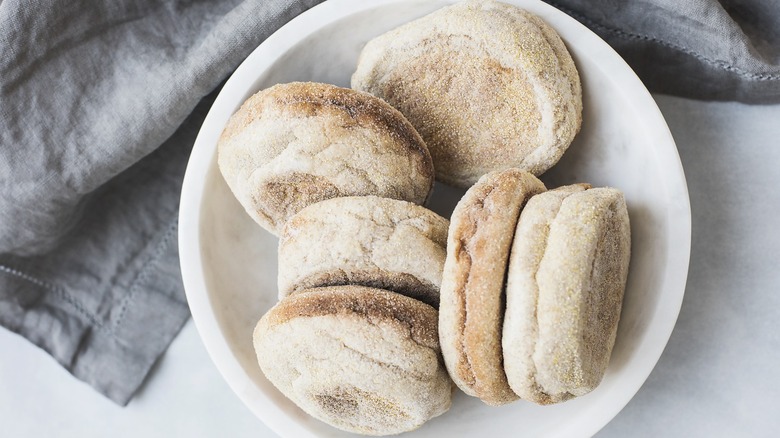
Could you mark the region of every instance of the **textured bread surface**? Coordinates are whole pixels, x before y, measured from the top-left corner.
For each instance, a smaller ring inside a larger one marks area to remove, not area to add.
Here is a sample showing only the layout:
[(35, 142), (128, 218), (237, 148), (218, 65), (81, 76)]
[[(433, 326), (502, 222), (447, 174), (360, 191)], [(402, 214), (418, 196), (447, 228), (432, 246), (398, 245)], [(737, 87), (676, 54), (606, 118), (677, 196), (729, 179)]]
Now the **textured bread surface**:
[(327, 84), (311, 83), (289, 83), (272, 86), (250, 97), (229, 120), (218, 142), (218, 165), (229, 187), (251, 217), (266, 229), (277, 235), (288, 218), (310, 204), (339, 196), (372, 195), (423, 203), (431, 190), (434, 178), (431, 157), (421, 137), (403, 115), (382, 100), (368, 94)]
[(518, 167), (539, 176), (559, 160), (580, 128), (582, 107), (581, 86), (575, 64), (558, 34), (538, 17), (517, 7), (494, 1), (465, 1), (442, 9), (370, 40), (361, 53), (356, 70), (352, 77), (352, 87), (379, 96), (401, 111), (422, 135), (432, 155), (437, 179), (454, 186), (469, 187), (482, 175), (493, 170)]
[(532, 197), (520, 215), (511, 252), (507, 278), (507, 300), (502, 339), (505, 369), (510, 386), (521, 398), (541, 404), (555, 403), (588, 393), (599, 384), (606, 369), (615, 339), (626, 281), (630, 255), (630, 225), (624, 197), (620, 191), (610, 188), (592, 188), (584, 183), (560, 188)]
[(281, 301), (261, 318), (254, 331), (254, 344), (259, 364), (268, 379), (287, 397), (309, 414), (337, 428), (351, 432), (373, 435), (395, 434), (415, 429), (428, 420), (448, 410), (451, 402), (451, 382), (441, 359), (437, 333), (437, 312), (431, 306), (393, 292), (357, 286), (341, 286), (312, 289), (294, 294)]
[(279, 266), (278, 278), (280, 299), (296, 291), (315, 287), (354, 284), (391, 290), (417, 299), (438, 308), (439, 295), (449, 221), (425, 208), (409, 202), (373, 196), (335, 198), (310, 205), (299, 212), (288, 221), (281, 233), (278, 252)]
[(455, 383), (467, 394), (478, 397), (489, 405), (500, 405), (518, 399), (508, 384), (503, 368), (501, 345), (501, 331), (504, 309), (503, 291), (506, 266), (517, 220), (521, 210), (528, 198), (545, 190), (544, 184), (530, 173), (517, 169), (508, 169), (487, 174), (469, 189), (453, 211), (447, 244), (447, 253), (441, 286), (439, 329), (442, 350), (446, 365)]

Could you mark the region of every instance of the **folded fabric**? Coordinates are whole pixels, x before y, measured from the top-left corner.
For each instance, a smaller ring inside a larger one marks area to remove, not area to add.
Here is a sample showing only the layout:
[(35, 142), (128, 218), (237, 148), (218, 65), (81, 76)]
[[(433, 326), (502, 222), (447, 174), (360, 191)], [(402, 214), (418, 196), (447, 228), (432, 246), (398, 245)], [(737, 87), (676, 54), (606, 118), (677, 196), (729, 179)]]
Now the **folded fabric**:
[(22, 256), (7, 254), (0, 256), (0, 324), (26, 337), (48, 352), (66, 369), (118, 403), (126, 404), (149, 370), (189, 316), (181, 285), (177, 254), (177, 192), (180, 188), (191, 145), (210, 102), (205, 101), (183, 125), (181, 129), (158, 149), (83, 199), (79, 221), (54, 247), (42, 255)]
[(193, 110), (264, 39), (283, 24), (319, 1), (257, 1), (187, 2), (150, 0), (136, 1), (29, 1), (5, 0), (0, 3), (0, 243), (0, 323), (44, 349), (72, 373), (118, 403), (125, 405), (189, 315), (179, 274), (176, 229), (179, 194), (187, 158), (197, 132), (210, 105), (210, 98)]
[[(153, 0), (125, 1), (4, 0), (0, 2), (0, 234), (0, 323), (40, 346), (76, 376), (121, 405), (126, 404), (188, 316), (179, 274), (175, 224), (182, 177), (192, 143), (213, 97), (209, 95), (254, 48), (281, 25), (320, 1), (267, 0), (186, 2)], [(736, 99), (751, 102), (780, 101), (780, 12), (757, 0), (740, 2), (649, 0), (634, 2), (558, 0), (551, 2), (600, 34), (625, 57), (651, 90), (707, 99)]]
[(757, 0), (641, 0), (624, 1), (603, 0), (545, 0), (583, 23), (609, 43), (630, 65), (651, 91), (698, 99), (717, 100), (736, 100), (749, 103), (765, 103), (780, 102), (780, 9), (776, 3)]

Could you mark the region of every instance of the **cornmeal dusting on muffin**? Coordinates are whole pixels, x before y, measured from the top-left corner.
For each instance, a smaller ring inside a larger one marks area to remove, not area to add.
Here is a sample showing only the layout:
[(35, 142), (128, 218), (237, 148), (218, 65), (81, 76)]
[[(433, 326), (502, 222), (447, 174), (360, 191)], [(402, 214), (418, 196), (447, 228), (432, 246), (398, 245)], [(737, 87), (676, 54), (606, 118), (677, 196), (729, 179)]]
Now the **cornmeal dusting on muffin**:
[(580, 128), (582, 107), (579, 77), (571, 57), (556, 32), (536, 16), (513, 6), (491, 1), (467, 1), (443, 9), (384, 34), (369, 42), (362, 52), (352, 80), (353, 88), (369, 92), (383, 98), (401, 111), (420, 133), (431, 151), (438, 180), (455, 186), (468, 187), (482, 175), (494, 170), (517, 167), (538, 175), (556, 163)]

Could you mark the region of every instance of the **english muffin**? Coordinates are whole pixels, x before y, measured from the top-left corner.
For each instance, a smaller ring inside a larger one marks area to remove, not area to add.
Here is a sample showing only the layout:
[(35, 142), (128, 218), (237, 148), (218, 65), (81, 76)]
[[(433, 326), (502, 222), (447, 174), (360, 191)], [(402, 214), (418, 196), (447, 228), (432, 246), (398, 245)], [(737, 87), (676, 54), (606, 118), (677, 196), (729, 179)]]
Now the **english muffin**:
[(558, 34), (538, 16), (514, 6), (494, 1), (464, 1), (437, 11), (386, 33), (368, 42), (361, 54), (351, 82), (353, 88), (377, 95), (401, 111), (422, 135), (432, 155), (437, 179), (451, 185), (467, 188), (482, 175), (493, 170), (517, 167), (539, 175), (555, 164), (566, 150), (580, 127), (582, 107), (581, 85), (575, 64)]
[(335, 197), (357, 195), (374, 195), (420, 203), (426, 200), (433, 183), (433, 169), (430, 155), (423, 140), (402, 114), (380, 99), (365, 93), (321, 83), (289, 83), (272, 86), (250, 97), (229, 120), (218, 142), (218, 165), (229, 187), (251, 217), (270, 232), (277, 234), (288, 218), (309, 204)]
[(418, 299), (437, 308), (439, 301), (439, 295), (449, 221), (425, 208), (409, 202), (373, 196), (335, 198), (310, 205), (291, 217), (281, 232), (278, 253), (279, 266), (278, 279), (280, 299), (296, 291), (315, 287), (352, 284), (386, 289)]
[(517, 220), (523, 205), (531, 196), (546, 191), (543, 183), (529, 173), (516, 168), (488, 173), (466, 192), (453, 211), (447, 241), (447, 255), (444, 267), (440, 299), (439, 333), (442, 351), (448, 371), (456, 384), (467, 394), (478, 397), (488, 405), (501, 405), (517, 399), (507, 382), (503, 367), (501, 345), (501, 332), (504, 310), (504, 282), (507, 262)]
[(586, 394), (599, 384), (607, 366), (615, 339), (628, 270), (630, 254), (630, 225), (624, 197), (619, 190), (611, 188), (592, 188), (584, 183), (549, 191), (532, 197), (520, 215), (510, 256), (506, 290), (507, 298), (502, 340), (505, 370), (510, 386), (521, 398), (541, 404), (555, 403)]
[(303, 291), (285, 298), (263, 316), (254, 330), (254, 344), (259, 364), (269, 381), (298, 406), (312, 416), (342, 430), (371, 435), (395, 434), (415, 429), (428, 420), (448, 410), (451, 402), (451, 383), (441, 358), (436, 327), (438, 313), (429, 305), (393, 292), (357, 286), (340, 286)]

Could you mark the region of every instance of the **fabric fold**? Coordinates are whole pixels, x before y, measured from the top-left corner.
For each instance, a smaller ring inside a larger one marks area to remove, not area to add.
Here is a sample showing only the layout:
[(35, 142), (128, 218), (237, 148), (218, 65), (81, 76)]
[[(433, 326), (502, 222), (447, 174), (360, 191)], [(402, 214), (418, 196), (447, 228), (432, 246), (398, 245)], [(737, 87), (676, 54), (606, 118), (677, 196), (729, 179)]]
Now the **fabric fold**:
[(769, 103), (780, 102), (780, 10), (758, 0), (685, 1), (671, 0), (640, 0), (628, 2), (616, 2), (612, 0), (545, 0), (591, 29), (612, 46), (634, 70), (650, 91), (704, 100), (735, 100), (750, 103)]
[(179, 272), (176, 227), (179, 198), (185, 165), (198, 131), (216, 93), (211, 94), (252, 50), (278, 28), (319, 0), (195, 2), (161, 1), (118, 2), (105, 0), (91, 3), (3, 0), (0, 4), (0, 195), (0, 323), (48, 352), (65, 368), (120, 405), (126, 404), (189, 316)]

